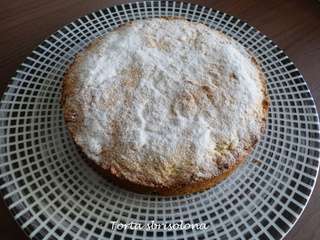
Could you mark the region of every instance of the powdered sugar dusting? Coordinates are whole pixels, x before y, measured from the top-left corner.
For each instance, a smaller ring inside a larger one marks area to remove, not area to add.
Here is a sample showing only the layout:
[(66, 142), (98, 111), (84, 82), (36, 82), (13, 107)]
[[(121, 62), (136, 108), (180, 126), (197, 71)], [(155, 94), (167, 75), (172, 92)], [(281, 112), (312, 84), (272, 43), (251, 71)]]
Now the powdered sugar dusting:
[(105, 167), (109, 168), (114, 172), (131, 180), (141, 182), (149, 185), (174, 184), (177, 179), (189, 179), (209, 178), (221, 174), (221, 165), (232, 165), (236, 160), (236, 155), (252, 145), (252, 136), (259, 137), (264, 120), (262, 102), (264, 98), (264, 88), (261, 78), (261, 73), (252, 59), (251, 55), (238, 43), (222, 34), (203, 25), (180, 20), (153, 19), (136, 21), (108, 34), (95, 42), (94, 46), (83, 52), (71, 69), (71, 78), (76, 78), (74, 94), (67, 95), (67, 101), (80, 103), (81, 109), (73, 109), (83, 114), (83, 120), (75, 134), (75, 140), (89, 157)]

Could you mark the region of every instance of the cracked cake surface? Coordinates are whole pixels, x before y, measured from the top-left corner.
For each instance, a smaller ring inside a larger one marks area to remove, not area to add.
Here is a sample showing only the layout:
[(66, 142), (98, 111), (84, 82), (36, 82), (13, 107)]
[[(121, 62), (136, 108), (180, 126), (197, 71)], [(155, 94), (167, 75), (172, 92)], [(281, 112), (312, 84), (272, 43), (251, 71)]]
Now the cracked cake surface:
[[(241, 45), (229, 37), (202, 24), (189, 22), (181, 19), (167, 19), (162, 18), (134, 21), (126, 24), (93, 41), (87, 48), (78, 54), (65, 75), (63, 82), (63, 89), (61, 101), (67, 126), (75, 142), (95, 165), (107, 175), (111, 175), (120, 181), (124, 181), (162, 193), (176, 193), (174, 189), (180, 189), (178, 193), (192, 192), (202, 190), (216, 184), (218, 179), (235, 169), (252, 150), (264, 131), (269, 103), (266, 86), (266, 79), (254, 57)], [(183, 190), (183, 186), (190, 186)]]

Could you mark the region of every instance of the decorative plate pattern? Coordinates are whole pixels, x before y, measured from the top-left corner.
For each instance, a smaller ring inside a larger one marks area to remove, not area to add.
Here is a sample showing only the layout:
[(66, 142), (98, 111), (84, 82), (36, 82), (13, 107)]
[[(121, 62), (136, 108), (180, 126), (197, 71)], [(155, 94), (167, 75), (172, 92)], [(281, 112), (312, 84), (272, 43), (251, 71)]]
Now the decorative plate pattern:
[[(280, 239), (293, 227), (306, 205), (313, 189), (318, 172), (320, 151), (319, 122), (315, 105), (304, 79), (289, 58), (268, 38), (252, 27), (236, 18), (221, 12), (196, 5), (169, 1), (157, 2), (150, 1), (116, 6), (95, 12), (76, 20), (53, 34), (35, 49), (32, 54), (22, 63), (2, 99), (0, 110), (0, 189), (4, 199), (13, 215), (24, 231), (33, 239), (190, 239)], [(180, 16), (190, 21), (201, 22), (234, 38), (251, 51), (260, 61), (268, 80), (268, 89), (271, 100), (266, 134), (244, 165), (225, 181), (208, 191), (176, 197), (164, 197), (132, 193), (112, 185), (88, 167), (66, 130), (59, 101), (62, 76), (75, 55), (95, 38), (109, 32), (126, 22), (140, 19), (163, 16)], [(157, 229), (151, 228), (128, 227), (119, 223), (128, 224), (167, 224), (166, 229), (163, 225)], [(207, 229), (203, 230), (189, 227), (204, 224)], [(169, 226), (176, 223), (176, 228)]]

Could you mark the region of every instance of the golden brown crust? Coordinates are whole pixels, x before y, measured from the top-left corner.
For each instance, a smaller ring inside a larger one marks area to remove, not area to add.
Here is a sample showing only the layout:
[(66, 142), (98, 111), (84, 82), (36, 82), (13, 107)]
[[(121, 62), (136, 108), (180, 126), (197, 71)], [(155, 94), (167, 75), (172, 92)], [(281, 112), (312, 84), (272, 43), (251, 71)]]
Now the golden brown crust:
[(113, 183), (130, 191), (138, 193), (152, 193), (157, 194), (163, 196), (173, 196), (187, 194), (191, 194), (191, 193), (204, 191), (218, 184), (224, 180), (234, 172), (244, 161), (247, 155), (251, 151), (247, 151), (249, 152), (245, 154), (237, 160), (236, 164), (233, 165), (224, 170), (223, 173), (218, 176), (207, 179), (202, 179), (202, 180), (189, 183), (180, 183), (182, 184), (166, 187), (152, 187), (136, 183), (115, 175), (111, 173), (111, 171), (103, 168), (90, 159), (86, 158), (86, 162), (97, 172), (104, 177), (109, 180)]
[[(74, 107), (69, 106), (69, 105), (66, 101), (66, 97), (74, 95), (73, 91), (75, 91), (75, 87), (74, 89), (76, 79), (72, 76), (74, 71), (74, 69), (79, 62), (81, 62), (81, 53), (85, 51), (87, 52), (93, 49), (99, 44), (99, 39), (101, 38), (98, 38), (98, 39), (92, 42), (87, 46), (79, 53), (75, 56), (73, 61), (70, 65), (65, 72), (63, 76), (62, 87), (62, 92), (60, 98), (60, 105), (62, 106), (63, 110), (64, 117), (67, 127), (73, 138), (79, 125), (79, 124), (83, 119), (83, 115), (78, 113), (74, 112)], [(82, 108), (78, 107), (77, 109), (79, 110)]]
[[(251, 145), (240, 155), (236, 157), (236, 162), (232, 165), (223, 166), (220, 172), (220, 175), (207, 179), (195, 180), (191, 182), (183, 182), (170, 186), (155, 186), (155, 187), (137, 183), (123, 177), (102, 166), (91, 160), (87, 160), (88, 164), (94, 168), (98, 172), (116, 184), (132, 191), (142, 193), (150, 192), (165, 196), (172, 195), (179, 195), (202, 191), (214, 186), (224, 180), (236, 170), (251, 152), (254, 148), (258, 140), (265, 131), (265, 128), (269, 105), (270, 101), (267, 93), (266, 78), (254, 56), (252, 54), (252, 62), (259, 68), (261, 75), (260, 79), (263, 83), (263, 92), (265, 97), (262, 103), (263, 107), (263, 119), (264, 123), (262, 124), (260, 136), (254, 136), (251, 141)], [(76, 115), (68, 105), (65, 100), (67, 96), (70, 96), (74, 90), (73, 84), (75, 80), (72, 75), (74, 66), (80, 61), (81, 55), (77, 55), (74, 61), (70, 66), (64, 75), (62, 95), (61, 96), (61, 104), (63, 108), (64, 116), (68, 128), (73, 138), (74, 137), (79, 121), (81, 121), (82, 116)], [(86, 47), (86, 51), (89, 51), (97, 45), (99, 41), (94, 41), (93, 43)], [(207, 91), (207, 88), (202, 90)]]

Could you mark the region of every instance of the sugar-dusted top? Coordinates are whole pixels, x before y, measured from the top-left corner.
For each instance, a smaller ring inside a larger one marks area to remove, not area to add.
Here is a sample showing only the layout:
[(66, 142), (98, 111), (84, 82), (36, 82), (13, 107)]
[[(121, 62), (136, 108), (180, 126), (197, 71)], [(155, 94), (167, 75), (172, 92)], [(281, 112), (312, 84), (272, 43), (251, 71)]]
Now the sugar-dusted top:
[(180, 182), (214, 177), (233, 164), (259, 139), (265, 119), (263, 104), (265, 97), (264, 77), (253, 57), (236, 41), (202, 24), (194, 23), (179, 19), (153, 19), (135, 21), (119, 28), (94, 41), (89, 48), (78, 55), (65, 78), (64, 107), (67, 123), (76, 142), (90, 158), (116, 175), (147, 185), (171, 185)]

